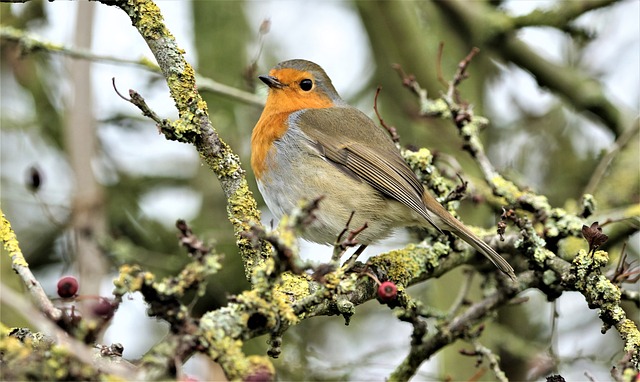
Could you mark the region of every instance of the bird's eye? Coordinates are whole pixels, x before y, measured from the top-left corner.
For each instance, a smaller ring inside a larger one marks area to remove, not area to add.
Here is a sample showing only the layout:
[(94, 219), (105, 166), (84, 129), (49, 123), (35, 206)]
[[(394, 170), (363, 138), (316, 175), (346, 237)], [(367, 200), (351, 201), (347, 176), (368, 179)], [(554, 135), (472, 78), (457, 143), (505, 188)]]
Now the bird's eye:
[(312, 89), (313, 85), (313, 83), (311, 79), (302, 79), (304, 80), (300, 81), (300, 88), (304, 91), (309, 91)]

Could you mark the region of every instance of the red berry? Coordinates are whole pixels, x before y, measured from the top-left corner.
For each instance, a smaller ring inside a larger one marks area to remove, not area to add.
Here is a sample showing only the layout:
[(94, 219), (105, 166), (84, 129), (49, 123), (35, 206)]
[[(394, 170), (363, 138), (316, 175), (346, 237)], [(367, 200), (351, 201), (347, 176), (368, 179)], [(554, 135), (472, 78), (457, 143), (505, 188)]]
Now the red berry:
[(65, 276), (60, 279), (57, 284), (57, 291), (58, 295), (62, 298), (70, 298), (76, 295), (78, 291), (79, 285), (78, 281), (75, 277), (71, 276)]
[(378, 288), (377, 295), (378, 293), (378, 298), (384, 302), (389, 302), (394, 300), (397, 296), (397, 287), (394, 282), (389, 281), (385, 281), (380, 284)]

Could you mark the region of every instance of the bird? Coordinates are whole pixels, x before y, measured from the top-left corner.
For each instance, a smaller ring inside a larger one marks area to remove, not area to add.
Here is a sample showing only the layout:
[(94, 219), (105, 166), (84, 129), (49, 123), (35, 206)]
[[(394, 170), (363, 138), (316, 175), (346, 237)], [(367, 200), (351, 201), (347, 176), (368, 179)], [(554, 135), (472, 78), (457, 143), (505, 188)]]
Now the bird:
[(268, 208), (277, 219), (297, 208), (299, 201), (322, 197), (314, 219), (301, 235), (303, 239), (322, 244), (333, 244), (350, 219), (353, 227), (367, 226), (357, 237), (361, 249), (390, 235), (396, 228), (413, 226), (426, 228), (431, 226), (440, 232), (450, 231), (484, 255), (500, 270), (514, 280), (516, 276), (510, 264), (490, 246), (446, 210), (426, 189), (402, 157), (400, 151), (384, 128), (379, 126), (363, 112), (344, 101), (335, 89), (328, 75), (318, 64), (301, 58), (279, 62), (266, 74), (257, 77), (269, 87), (266, 104), (251, 136), (251, 165), (260, 192)]

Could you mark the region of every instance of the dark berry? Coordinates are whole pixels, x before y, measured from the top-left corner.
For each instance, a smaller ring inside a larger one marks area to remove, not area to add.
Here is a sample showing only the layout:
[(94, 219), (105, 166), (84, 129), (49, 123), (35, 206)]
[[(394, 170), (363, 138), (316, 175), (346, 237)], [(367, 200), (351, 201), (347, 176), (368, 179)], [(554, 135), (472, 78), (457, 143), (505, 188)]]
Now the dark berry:
[(77, 294), (79, 286), (78, 280), (72, 276), (65, 276), (60, 279), (57, 284), (57, 291), (58, 295), (62, 298), (69, 298), (73, 297)]
[(106, 298), (101, 297), (93, 306), (93, 312), (96, 316), (109, 317), (113, 315), (115, 308), (114, 304), (110, 300)]
[(394, 301), (397, 296), (397, 287), (394, 282), (389, 281), (385, 281), (380, 284), (377, 291), (378, 297), (381, 301), (385, 302)]

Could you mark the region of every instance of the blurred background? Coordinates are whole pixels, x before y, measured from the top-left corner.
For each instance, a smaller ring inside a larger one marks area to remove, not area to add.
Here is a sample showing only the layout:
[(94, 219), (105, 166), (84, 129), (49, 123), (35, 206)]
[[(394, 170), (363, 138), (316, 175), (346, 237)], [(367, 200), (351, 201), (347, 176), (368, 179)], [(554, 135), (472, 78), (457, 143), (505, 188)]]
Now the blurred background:
[[(301, 57), (322, 65), (345, 100), (372, 116), (375, 88), (383, 87), (377, 104), (386, 123), (396, 126), (403, 145), (426, 147), (437, 153), (444, 173), (459, 173), (476, 188), (483, 189), (479, 169), (462, 148), (456, 130), (449, 122), (421, 117), (417, 98), (406, 89), (392, 64), (398, 64), (435, 98), (446, 89), (437, 78), (439, 43), (444, 44), (440, 67), (446, 80), (451, 79), (460, 60), (475, 46), (481, 49), (468, 68), (470, 76), (459, 89), (476, 114), (488, 117), (492, 125), (481, 134), (486, 150), (497, 169), (514, 182), (547, 196), (553, 206), (574, 209), (585, 190), (595, 194), (600, 214), (614, 218), (624, 208), (640, 202), (640, 148), (637, 129), (640, 100), (640, 1), (616, 1), (567, 22), (523, 17), (541, 11), (587, 2), (538, 1), (406, 2), (330, 1), (158, 1), (167, 25), (200, 75), (265, 98), (267, 89), (256, 78), (278, 62)], [(153, 124), (113, 91), (112, 77), (121, 93), (135, 88), (163, 119), (178, 116), (162, 77), (137, 65), (72, 59), (68, 55), (35, 51), (5, 39), (1, 40), (0, 95), (1, 202), (29, 262), (45, 289), (54, 297), (56, 281), (65, 273), (79, 276), (82, 295), (110, 295), (118, 264), (137, 263), (161, 276), (173, 274), (188, 260), (176, 240), (175, 220), (184, 218), (199, 236), (225, 254), (224, 269), (209, 281), (207, 293), (193, 308), (198, 314), (225, 304), (228, 296), (248, 288), (226, 216), (226, 202), (216, 179), (189, 145), (166, 141)], [(507, 374), (512, 380), (540, 380), (554, 369), (569, 380), (585, 379), (585, 371), (599, 380), (607, 380), (611, 366), (621, 358), (620, 341), (615, 329), (602, 336), (597, 312), (589, 309), (580, 295), (567, 293), (551, 304), (541, 292), (531, 290), (527, 304), (502, 309), (498, 324), (489, 325), (481, 341), (501, 354)], [(283, 354), (275, 363), (282, 380), (383, 380), (408, 352), (411, 326), (398, 321), (388, 308), (371, 301), (359, 308), (350, 326), (335, 317), (309, 319), (285, 334)], [(103, 56), (134, 60), (153, 57), (126, 15), (118, 9), (95, 3), (31, 1), (25, 4), (0, 4), (0, 24), (25, 30), (48, 41)], [(262, 108), (224, 95), (203, 91), (215, 128), (241, 158), (257, 198), (262, 203), (249, 168), (250, 135)], [(168, 332), (165, 324), (147, 318), (140, 296), (134, 296), (119, 308), (102, 342), (122, 342), (126, 359), (136, 359)], [(416, 380), (442, 379), (467, 380), (476, 373), (475, 358), (459, 356), (460, 342), (423, 365)], [(411, 295), (438, 309), (447, 309), (457, 290), (463, 272), (452, 273), (410, 289)], [(465, 200), (460, 211), (463, 221), (487, 227), (495, 224), (497, 212)], [(635, 129), (596, 188), (590, 181), (598, 164), (628, 130)], [(622, 243), (637, 227), (622, 224), (605, 227), (613, 242), (608, 249), (616, 261)], [(329, 260), (330, 248), (304, 244), (302, 255), (320, 262)], [(3, 255), (1, 273), (3, 287), (22, 288)], [(21, 315), (2, 306), (0, 320), (7, 326), (27, 325)], [(369, 255), (400, 246), (409, 238), (402, 232), (377, 249), (368, 249)], [(187, 370), (206, 380), (208, 364), (194, 357)], [(636, 233), (626, 245), (630, 261), (638, 261), (640, 239)], [(246, 352), (264, 354), (266, 337), (248, 342)], [(498, 25), (512, 25), (504, 38), (490, 38)], [(589, 102), (598, 94), (610, 108), (593, 108)], [(635, 318), (638, 308), (625, 306)], [(492, 381), (491, 371), (479, 378)], [(272, 220), (263, 207), (265, 223)]]

